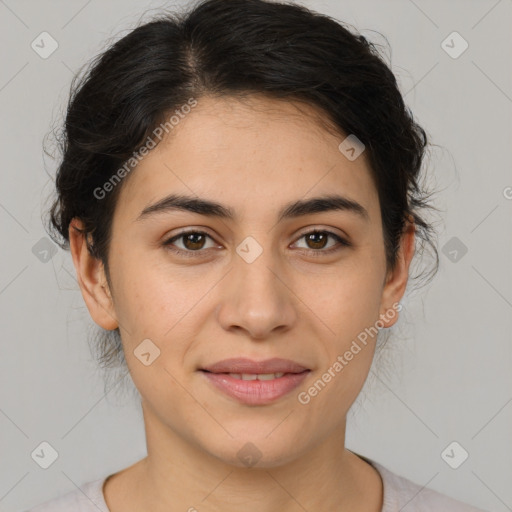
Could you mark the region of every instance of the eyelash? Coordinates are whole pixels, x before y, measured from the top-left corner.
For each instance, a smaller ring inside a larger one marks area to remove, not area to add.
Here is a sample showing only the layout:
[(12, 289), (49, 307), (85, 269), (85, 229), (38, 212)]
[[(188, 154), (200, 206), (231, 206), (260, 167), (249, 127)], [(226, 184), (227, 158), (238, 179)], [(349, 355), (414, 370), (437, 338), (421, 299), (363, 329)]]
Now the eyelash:
[[(299, 240), (311, 234), (326, 234), (336, 240), (339, 245), (330, 248), (326, 250), (318, 249), (301, 249), (315, 257), (318, 257), (326, 254), (330, 254), (339, 250), (344, 247), (350, 247), (352, 244), (338, 235), (328, 230), (318, 230), (316, 229), (302, 234), (297, 240)], [(194, 251), (180, 249), (172, 246), (172, 243), (190, 234), (195, 234), (204, 235), (213, 240), (213, 238), (207, 233), (203, 231), (193, 230), (182, 232), (162, 243), (164, 247), (174, 253), (186, 257), (199, 257), (205, 249), (201, 249)]]

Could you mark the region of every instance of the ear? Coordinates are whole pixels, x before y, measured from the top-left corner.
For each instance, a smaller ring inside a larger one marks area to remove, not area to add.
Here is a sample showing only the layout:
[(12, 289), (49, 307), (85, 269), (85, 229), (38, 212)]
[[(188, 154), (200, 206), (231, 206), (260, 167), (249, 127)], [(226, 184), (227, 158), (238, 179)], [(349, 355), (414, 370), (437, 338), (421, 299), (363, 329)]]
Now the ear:
[(390, 327), (398, 320), (398, 314), (390, 315), (385, 313), (392, 309), (392, 305), (399, 302), (403, 296), (406, 288), (409, 276), (409, 267), (415, 251), (415, 226), (414, 219), (410, 215), (405, 227), (402, 235), (395, 268), (388, 272), (383, 290), (381, 303), (380, 318), (385, 327)]
[(111, 292), (108, 286), (103, 264), (100, 259), (95, 258), (89, 251), (85, 238), (85, 234), (75, 228), (83, 229), (83, 223), (78, 219), (74, 218), (70, 223), (69, 228), (69, 236), (70, 248), (81, 292), (90, 314), (95, 323), (107, 330), (112, 330), (118, 327), (118, 323), (114, 308)]

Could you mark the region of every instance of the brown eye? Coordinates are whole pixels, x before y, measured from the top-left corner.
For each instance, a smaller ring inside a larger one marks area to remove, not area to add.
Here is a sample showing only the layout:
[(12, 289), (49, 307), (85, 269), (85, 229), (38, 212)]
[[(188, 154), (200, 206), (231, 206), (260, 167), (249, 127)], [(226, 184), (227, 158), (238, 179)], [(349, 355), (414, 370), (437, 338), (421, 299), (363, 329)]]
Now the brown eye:
[(189, 233), (181, 236), (182, 240), (185, 247), (190, 250), (195, 250), (202, 249), (204, 244), (205, 238), (202, 233)]
[[(204, 232), (200, 231), (189, 231), (187, 232), (183, 232), (171, 238), (163, 243), (163, 246), (167, 249), (178, 254), (186, 256), (199, 256), (206, 250), (205, 245), (207, 239), (213, 240), (211, 236)], [(176, 242), (181, 242), (181, 247), (177, 246)], [(213, 243), (210, 247), (214, 247)]]
[(305, 235), (305, 238), (310, 248), (315, 249), (322, 249), (326, 246), (329, 236), (324, 232), (314, 232), (309, 234)]
[[(298, 240), (305, 239), (306, 245), (305, 250), (315, 255), (329, 254), (330, 253), (341, 249), (341, 246), (350, 246), (351, 243), (332, 232), (324, 230), (315, 230), (311, 232), (303, 234)], [(333, 244), (326, 249), (329, 239), (333, 239), (338, 243)]]

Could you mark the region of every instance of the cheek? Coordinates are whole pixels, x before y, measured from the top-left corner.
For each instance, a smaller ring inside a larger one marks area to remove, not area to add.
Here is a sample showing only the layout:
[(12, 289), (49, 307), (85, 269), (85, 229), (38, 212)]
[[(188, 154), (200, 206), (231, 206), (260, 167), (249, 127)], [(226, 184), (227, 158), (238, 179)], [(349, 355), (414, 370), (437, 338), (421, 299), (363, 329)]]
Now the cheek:
[(332, 275), (332, 279), (317, 281), (317, 287), (309, 287), (315, 291), (308, 294), (312, 299), (311, 308), (328, 328), (322, 336), (322, 343), (325, 351), (315, 388), (310, 390), (312, 394), (318, 393), (314, 399), (317, 407), (337, 407), (344, 413), (357, 397), (369, 372), (373, 358), (378, 329), (375, 325), (379, 317), (381, 294), (379, 267), (360, 264), (351, 266), (350, 270), (344, 268)]
[[(184, 366), (187, 354), (204, 325), (204, 294), (214, 283), (210, 284), (208, 279), (190, 281), (179, 275), (171, 276), (155, 266), (148, 266), (149, 270), (135, 269), (130, 279), (120, 279), (119, 294), (116, 309), (120, 323), (125, 356), (130, 370), (137, 386), (156, 386), (156, 381), (165, 383), (163, 391), (164, 395), (172, 378), (168, 372), (172, 373), (179, 381), (183, 381)], [(151, 371), (136, 357), (150, 351)]]
[(129, 337), (152, 336), (159, 339), (186, 313), (188, 303), (194, 300), (194, 293), (178, 275), (171, 275), (157, 265), (143, 259), (145, 258), (124, 257), (118, 259), (118, 266), (116, 267), (115, 286), (116, 295), (115, 308), (120, 322)]
[(337, 348), (341, 350), (350, 338), (357, 336), (359, 332), (374, 324), (378, 318), (382, 291), (380, 285), (381, 276), (374, 269), (351, 266), (351, 268), (343, 267), (329, 277), (324, 276), (314, 282), (307, 282), (301, 294), (306, 298), (305, 302), (311, 310), (325, 325), (328, 330), (335, 338)]

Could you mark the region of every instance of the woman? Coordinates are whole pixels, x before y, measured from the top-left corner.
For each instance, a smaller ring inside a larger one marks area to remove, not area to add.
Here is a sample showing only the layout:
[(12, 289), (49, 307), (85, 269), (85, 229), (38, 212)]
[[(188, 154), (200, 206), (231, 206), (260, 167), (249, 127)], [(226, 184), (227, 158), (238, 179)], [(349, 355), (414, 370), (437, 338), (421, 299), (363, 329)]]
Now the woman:
[(428, 138), (404, 104), (393, 75), (371, 43), (331, 19), (296, 5), (255, 0), (208, 0), (181, 16), (163, 16), (132, 31), (97, 59), (70, 99), (65, 125), (63, 155), (56, 182), (58, 196), (51, 210), (51, 228), (63, 247), (70, 248), (83, 298), (95, 323), (116, 336), (110, 357), (122, 354), (142, 401), (148, 456), (133, 465), (31, 510), (38, 511), (220, 511), (245, 510), (387, 512), (402, 510), (468, 512), (477, 509), (420, 486), (345, 448), (346, 416), (368, 376), (380, 331), (397, 322), (417, 239), (430, 243), (431, 228), (419, 212), (428, 205), (418, 177)]

